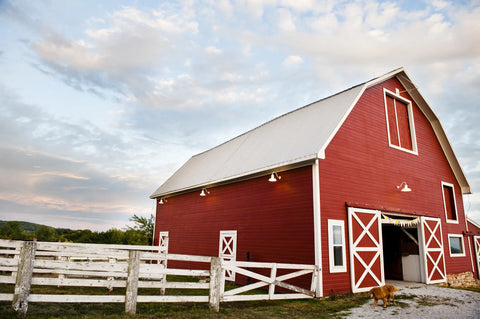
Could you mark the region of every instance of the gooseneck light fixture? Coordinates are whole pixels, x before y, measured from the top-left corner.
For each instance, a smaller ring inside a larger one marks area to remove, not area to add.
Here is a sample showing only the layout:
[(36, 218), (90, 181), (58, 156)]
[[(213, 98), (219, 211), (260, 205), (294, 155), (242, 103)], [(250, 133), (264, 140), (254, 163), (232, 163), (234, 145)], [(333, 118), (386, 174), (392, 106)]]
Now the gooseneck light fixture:
[(204, 187), (201, 191), (200, 196), (204, 197), (208, 194), (211, 193), (205, 188)]
[(277, 180), (278, 178), (278, 180), (281, 179), (281, 175), (280, 177), (276, 172), (272, 172), (270, 177), (268, 181), (271, 182), (276, 182)]
[(158, 204), (162, 205), (167, 202), (166, 198), (165, 201), (163, 198), (159, 198), (161, 199), (158, 201)]
[(401, 191), (402, 192), (411, 192), (412, 190), (412, 189), (408, 187), (407, 183), (404, 180), (398, 187), (397, 185), (397, 189)]

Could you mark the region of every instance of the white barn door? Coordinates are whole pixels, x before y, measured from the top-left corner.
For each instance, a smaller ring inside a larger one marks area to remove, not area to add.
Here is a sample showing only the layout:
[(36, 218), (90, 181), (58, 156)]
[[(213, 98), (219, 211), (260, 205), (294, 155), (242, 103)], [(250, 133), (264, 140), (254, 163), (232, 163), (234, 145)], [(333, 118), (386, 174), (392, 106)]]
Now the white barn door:
[(419, 223), (420, 254), (422, 261), (422, 281), (428, 284), (440, 283), (446, 281), (445, 255), (444, 253), (443, 240), (441, 226), (441, 220), (438, 218), (427, 217), (422, 216), (420, 225)]
[[(236, 254), (237, 234), (237, 230), (233, 231), (220, 231), (219, 250), (219, 257), (226, 261), (236, 261)], [(225, 275), (225, 280), (235, 281), (235, 272), (230, 270), (226, 270)]]
[(383, 255), (382, 232), (381, 215), (380, 211), (355, 208), (349, 207), (348, 212), (349, 242), (350, 250), (350, 266), (352, 293), (369, 291), (372, 287), (380, 286), (385, 284), (384, 272)]
[(475, 250), (476, 263), (477, 267), (477, 278), (480, 279), (480, 236), (474, 236), (473, 238)]

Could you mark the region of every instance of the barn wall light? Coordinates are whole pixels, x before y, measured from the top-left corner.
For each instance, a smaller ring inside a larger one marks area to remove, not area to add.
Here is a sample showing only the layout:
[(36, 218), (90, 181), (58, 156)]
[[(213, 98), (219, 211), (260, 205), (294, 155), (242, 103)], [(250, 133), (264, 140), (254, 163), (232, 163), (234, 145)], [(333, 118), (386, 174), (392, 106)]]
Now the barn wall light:
[(397, 185), (397, 189), (401, 191), (402, 192), (411, 192), (412, 190), (412, 189), (408, 187), (407, 183), (404, 180), (398, 187)]
[(204, 197), (205, 196), (210, 193), (206, 188), (203, 188), (201, 191), (200, 196)]
[(273, 172), (268, 180), (270, 182), (276, 182), (276, 181), (281, 179), (281, 175), (280, 177), (276, 172)]

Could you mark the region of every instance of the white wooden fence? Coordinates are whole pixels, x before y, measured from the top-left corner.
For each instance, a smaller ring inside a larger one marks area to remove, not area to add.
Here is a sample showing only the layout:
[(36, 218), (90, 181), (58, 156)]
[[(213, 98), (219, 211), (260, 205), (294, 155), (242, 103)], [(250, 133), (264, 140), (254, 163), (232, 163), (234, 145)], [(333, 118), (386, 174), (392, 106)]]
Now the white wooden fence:
[[(125, 313), (136, 313), (136, 302), (207, 302), (212, 310), (219, 311), (220, 302), (255, 300), (264, 300), (310, 298), (315, 297), (316, 267), (309, 265), (301, 265), (228, 261), (215, 257), (168, 254), (165, 247), (155, 246), (109, 245), (35, 242), (0, 240), (0, 284), (14, 285), (14, 293), (0, 293), (0, 301), (12, 301), (12, 309), (21, 315), (26, 316), (28, 302), (125, 303)], [(125, 295), (100, 294), (94, 295), (64, 294), (30, 294), (30, 286), (46, 286), (103, 287), (109, 290), (117, 288), (125, 288)], [(233, 271), (240, 275), (253, 278), (254, 283), (240, 287), (229, 287), (225, 290), (225, 271)], [(167, 260), (199, 263), (205, 269), (184, 269), (166, 268)], [(284, 282), (290, 279), (306, 275), (311, 277), (313, 287), (309, 290)], [(166, 295), (166, 289), (205, 289), (205, 295)], [(168, 275), (195, 277), (196, 282), (174, 282), (166, 280)], [(291, 293), (279, 293), (274, 290), (276, 286), (293, 292)], [(139, 288), (151, 288), (147, 290), (150, 295), (139, 295)], [(267, 293), (252, 290), (268, 286)], [(261, 273), (269, 272), (269, 277), (251, 270), (258, 269)], [(277, 275), (278, 270), (283, 271), (282, 275)]]

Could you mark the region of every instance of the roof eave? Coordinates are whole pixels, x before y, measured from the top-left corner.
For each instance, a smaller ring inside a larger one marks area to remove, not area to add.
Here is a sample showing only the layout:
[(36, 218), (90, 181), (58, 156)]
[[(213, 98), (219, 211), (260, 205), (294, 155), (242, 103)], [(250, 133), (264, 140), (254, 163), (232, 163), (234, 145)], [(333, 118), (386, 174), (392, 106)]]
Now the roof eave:
[(246, 172), (232, 176), (217, 180), (213, 180), (202, 184), (192, 185), (181, 189), (169, 190), (162, 192), (156, 192), (150, 196), (150, 199), (162, 198), (166, 198), (190, 192), (204, 188), (209, 188), (234, 183), (259, 177), (271, 174), (274, 171), (278, 173), (279, 172), (302, 167), (313, 164), (314, 161), (319, 158), (319, 154), (316, 153), (292, 160), (280, 163), (259, 169)]

